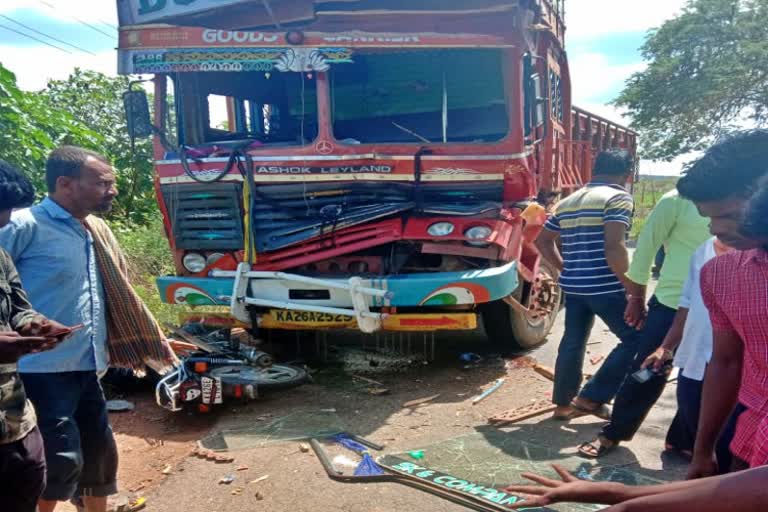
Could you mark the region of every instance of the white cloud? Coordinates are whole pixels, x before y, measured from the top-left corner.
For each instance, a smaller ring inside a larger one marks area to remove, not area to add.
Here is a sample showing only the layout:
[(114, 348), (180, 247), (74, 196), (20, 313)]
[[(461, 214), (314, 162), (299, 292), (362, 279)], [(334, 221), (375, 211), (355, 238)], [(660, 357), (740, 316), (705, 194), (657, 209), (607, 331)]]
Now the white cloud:
[(626, 79), (632, 74), (645, 68), (646, 64), (641, 61), (618, 65), (611, 65), (606, 55), (599, 53), (571, 53), (569, 64), (572, 80), (572, 96), (576, 104), (601, 100), (607, 96), (614, 96), (615, 92), (621, 89)]
[(5, 14), (20, 9), (30, 9), (43, 16), (76, 23), (76, 19), (91, 23), (108, 23), (117, 26), (117, 2), (113, 0), (0, 0), (0, 14)]
[(567, 39), (588, 39), (609, 34), (644, 31), (660, 26), (664, 21), (675, 16), (688, 0), (646, 0), (642, 1), (630, 0), (569, 0), (566, 4), (566, 11)]
[(116, 75), (117, 65), (117, 56), (116, 51), (110, 50), (99, 52), (94, 56), (78, 52), (68, 54), (47, 46), (19, 47), (0, 45), (0, 61), (7, 68), (16, 74), (18, 85), (24, 90), (38, 90), (44, 88), (49, 79), (65, 79), (73, 72), (75, 67), (97, 71), (110, 75)]
[(702, 154), (698, 152), (692, 152), (680, 156), (669, 162), (661, 161), (641, 160), (640, 169), (640, 173), (643, 175), (666, 176), (673, 176), (680, 175), (685, 168), (687, 164), (699, 157)]

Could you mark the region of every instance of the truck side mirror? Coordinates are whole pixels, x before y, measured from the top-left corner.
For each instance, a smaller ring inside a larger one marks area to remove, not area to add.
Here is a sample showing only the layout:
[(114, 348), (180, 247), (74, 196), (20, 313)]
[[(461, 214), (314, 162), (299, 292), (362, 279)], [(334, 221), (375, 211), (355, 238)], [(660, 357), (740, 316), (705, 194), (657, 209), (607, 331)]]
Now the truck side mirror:
[(141, 90), (128, 90), (123, 95), (123, 100), (129, 136), (133, 139), (140, 138), (145, 138), (151, 136), (153, 132), (153, 126), (151, 122), (149, 107), (147, 96), (145, 91)]

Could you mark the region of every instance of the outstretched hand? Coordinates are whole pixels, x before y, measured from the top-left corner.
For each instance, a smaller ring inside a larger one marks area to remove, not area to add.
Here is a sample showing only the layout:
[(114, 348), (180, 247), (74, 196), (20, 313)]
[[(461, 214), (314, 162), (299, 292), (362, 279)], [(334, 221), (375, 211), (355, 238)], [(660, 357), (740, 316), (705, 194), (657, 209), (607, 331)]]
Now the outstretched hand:
[(592, 482), (578, 479), (556, 463), (551, 466), (559, 476), (560, 480), (553, 479), (530, 473), (523, 473), (522, 477), (532, 481), (539, 485), (514, 485), (507, 487), (505, 491), (521, 497), (523, 500), (509, 506), (512, 509), (522, 509), (548, 506), (557, 503), (568, 502), (604, 504), (611, 504), (616, 502), (616, 492), (611, 486), (616, 484), (600, 482)]

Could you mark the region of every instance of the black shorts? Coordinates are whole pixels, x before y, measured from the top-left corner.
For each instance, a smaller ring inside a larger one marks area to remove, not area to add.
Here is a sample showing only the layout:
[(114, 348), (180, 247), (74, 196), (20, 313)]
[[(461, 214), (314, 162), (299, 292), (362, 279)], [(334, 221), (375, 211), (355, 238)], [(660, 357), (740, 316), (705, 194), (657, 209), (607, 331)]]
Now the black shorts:
[(117, 450), (112, 430), (109, 424), (105, 399), (96, 372), (35, 373), (21, 374), (27, 395), (34, 405), (38, 415), (38, 425), (44, 441), (47, 466), (47, 481), (43, 496), (45, 500), (66, 501), (76, 495), (103, 497), (117, 493), (116, 481), (118, 461)]
[(39, 498), (43, 492), (46, 476), (46, 466), (42, 438), (39, 431), (37, 427), (21, 440), (14, 442), (0, 445), (0, 506), (4, 512), (35, 512)]

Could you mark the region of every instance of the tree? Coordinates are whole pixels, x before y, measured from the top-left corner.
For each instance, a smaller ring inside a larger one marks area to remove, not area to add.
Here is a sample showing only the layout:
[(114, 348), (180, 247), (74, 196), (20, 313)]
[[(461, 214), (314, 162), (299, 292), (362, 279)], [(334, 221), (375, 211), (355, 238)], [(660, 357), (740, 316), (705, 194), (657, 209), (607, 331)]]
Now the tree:
[(31, 178), (38, 192), (42, 194), (46, 190), (44, 176), (44, 163), (49, 152), (59, 144), (75, 144), (92, 147), (100, 145), (100, 138), (97, 132), (91, 130), (65, 110), (53, 108), (41, 94), (23, 91), (18, 88), (15, 75), (0, 64), (0, 157), (19, 167)]
[(760, 126), (768, 123), (768, 23), (768, 0), (690, 0), (680, 16), (664, 23), (660, 28), (650, 32), (642, 48), (643, 57), (649, 64), (646, 69), (633, 75), (614, 104), (627, 109), (633, 120), (632, 125), (641, 133), (645, 156), (654, 159), (671, 159), (678, 155), (703, 148), (720, 135), (746, 124)]
[(152, 147), (150, 139), (137, 139), (133, 148), (130, 141), (121, 95), (128, 89), (129, 77), (109, 77), (98, 72), (76, 69), (67, 80), (50, 81), (42, 93), (54, 108), (66, 111), (101, 136), (99, 147), (93, 148), (109, 158), (116, 171), (119, 193), (110, 219), (132, 225), (146, 225), (157, 213), (153, 184)]

